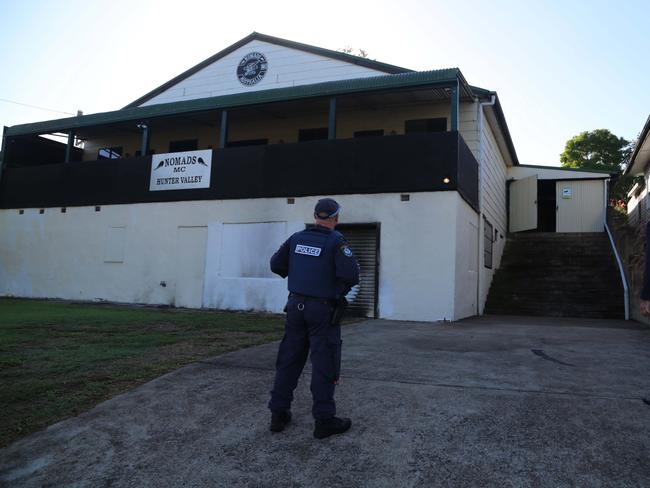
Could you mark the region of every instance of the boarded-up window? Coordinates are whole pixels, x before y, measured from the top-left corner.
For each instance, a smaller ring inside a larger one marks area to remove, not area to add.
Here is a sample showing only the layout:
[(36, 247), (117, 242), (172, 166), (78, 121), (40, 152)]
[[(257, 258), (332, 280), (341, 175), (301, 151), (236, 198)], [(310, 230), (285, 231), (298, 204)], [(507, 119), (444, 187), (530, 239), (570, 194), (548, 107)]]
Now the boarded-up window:
[(492, 267), (493, 246), (494, 236), (493, 228), (492, 224), (488, 221), (484, 219), (484, 266), (491, 269)]
[(106, 234), (106, 238), (104, 242), (104, 263), (124, 263), (124, 254), (126, 231), (126, 227), (120, 226), (114, 226), (112, 227), (108, 227)]
[(281, 222), (277, 223), (236, 223), (223, 225), (220, 276), (234, 278), (273, 278), (277, 277), (270, 270), (269, 261), (271, 257), (286, 238), (286, 223)]

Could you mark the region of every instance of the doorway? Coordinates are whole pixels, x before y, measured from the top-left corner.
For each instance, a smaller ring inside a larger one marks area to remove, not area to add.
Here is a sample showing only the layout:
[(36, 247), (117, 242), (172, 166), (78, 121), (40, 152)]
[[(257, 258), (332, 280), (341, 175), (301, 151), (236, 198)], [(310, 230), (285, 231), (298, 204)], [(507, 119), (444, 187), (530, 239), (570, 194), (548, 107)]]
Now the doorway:
[(556, 196), (556, 180), (538, 180), (538, 203), (537, 207), (538, 213), (538, 225), (536, 230), (539, 232), (556, 232), (556, 226), (557, 203)]
[(379, 268), (379, 224), (373, 223), (371, 224), (339, 224), (336, 229), (344, 235), (359, 264), (360, 272), (359, 285), (349, 293), (347, 298), (351, 298), (348, 310), (349, 315), (373, 318), (377, 317), (378, 276)]

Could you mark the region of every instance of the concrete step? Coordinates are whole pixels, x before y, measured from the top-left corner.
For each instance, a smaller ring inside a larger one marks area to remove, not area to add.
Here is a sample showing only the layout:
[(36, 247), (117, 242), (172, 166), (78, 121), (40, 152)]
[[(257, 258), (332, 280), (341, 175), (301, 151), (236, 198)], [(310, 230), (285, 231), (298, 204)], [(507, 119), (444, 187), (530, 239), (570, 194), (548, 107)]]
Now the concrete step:
[(622, 318), (624, 312), (623, 291), (620, 275), (607, 235), (603, 233), (530, 233), (510, 235), (503, 254), (501, 264), (493, 279), (486, 305), (486, 313), (503, 314), (519, 314), (595, 318)]

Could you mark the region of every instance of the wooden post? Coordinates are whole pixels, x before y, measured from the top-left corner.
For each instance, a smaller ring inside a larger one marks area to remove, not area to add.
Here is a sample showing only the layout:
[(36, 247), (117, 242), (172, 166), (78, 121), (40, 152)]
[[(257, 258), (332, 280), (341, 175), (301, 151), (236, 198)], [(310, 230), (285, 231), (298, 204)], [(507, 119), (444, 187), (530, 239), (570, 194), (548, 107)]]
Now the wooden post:
[(143, 130), (142, 131), (141, 157), (145, 156), (149, 153), (150, 137), (150, 133), (148, 123), (145, 121), (138, 123), (138, 127)]
[(229, 124), (228, 115), (228, 110), (222, 110), (221, 118), (220, 135), (219, 147), (224, 149), (227, 145), (228, 133), (228, 122)]
[(454, 85), (451, 88), (450, 92), (451, 98), (450, 129), (453, 131), (459, 131), (459, 106), (460, 102), (459, 98), (459, 82), (457, 78)]
[(65, 154), (65, 163), (69, 163), (71, 158), (72, 152), (74, 145), (75, 134), (72, 130), (68, 132), (68, 136)]
[(329, 103), (328, 131), (328, 139), (332, 140), (336, 138), (336, 97), (331, 97)]

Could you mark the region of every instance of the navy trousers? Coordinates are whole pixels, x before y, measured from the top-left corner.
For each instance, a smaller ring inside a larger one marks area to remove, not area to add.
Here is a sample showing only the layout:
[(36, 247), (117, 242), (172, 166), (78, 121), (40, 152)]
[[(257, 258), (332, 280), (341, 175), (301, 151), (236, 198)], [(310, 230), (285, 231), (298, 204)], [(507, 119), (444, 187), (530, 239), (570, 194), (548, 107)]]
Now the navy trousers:
[(284, 337), (280, 344), (276, 364), (276, 374), (269, 407), (272, 411), (290, 410), (294, 392), (310, 351), (310, 355), (312, 367), (311, 390), (313, 401), (312, 413), (315, 419), (329, 419), (337, 413), (334, 398), (335, 386), (339, 378), (341, 355), (341, 327), (330, 325), (333, 307), (324, 301), (290, 296), (287, 305), (287, 312)]

